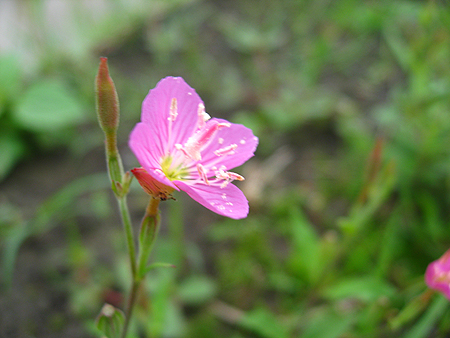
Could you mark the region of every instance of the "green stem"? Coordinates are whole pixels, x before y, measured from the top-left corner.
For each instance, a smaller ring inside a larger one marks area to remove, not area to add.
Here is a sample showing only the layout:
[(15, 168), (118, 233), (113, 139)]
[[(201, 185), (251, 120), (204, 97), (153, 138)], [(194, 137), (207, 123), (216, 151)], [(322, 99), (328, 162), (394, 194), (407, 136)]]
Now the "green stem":
[(142, 221), (141, 226), (139, 238), (140, 247), (137, 267), (138, 279), (144, 278), (147, 265), (148, 261), (150, 255), (159, 230), (159, 225), (160, 225), (158, 212), (158, 208), (160, 200), (156, 198), (151, 198), (148, 205), (147, 204), (146, 213)]
[(127, 333), (129, 324), (136, 301), (139, 288), (145, 276), (147, 262), (153, 247), (159, 228), (159, 221), (158, 208), (160, 200), (152, 197), (151, 198), (147, 207), (146, 212), (141, 224), (139, 239), (139, 256), (137, 265), (136, 261), (133, 236), (130, 219), (125, 199), (123, 196), (119, 201), (121, 212), (127, 238), (132, 271), (133, 282), (131, 291), (127, 306), (124, 326), (121, 337), (125, 338)]
[(128, 250), (133, 281), (136, 280), (137, 273), (136, 268), (136, 253), (134, 241), (133, 231), (129, 212), (126, 200), (126, 196), (117, 197), (118, 201), (122, 220), (126, 237)]
[(141, 283), (142, 282), (134, 280), (133, 283), (129, 299), (128, 300), (127, 309), (126, 309), (124, 326), (123, 329), (122, 333), (121, 338), (126, 338), (126, 333), (127, 335), (128, 328), (136, 300), (137, 296), (137, 293)]

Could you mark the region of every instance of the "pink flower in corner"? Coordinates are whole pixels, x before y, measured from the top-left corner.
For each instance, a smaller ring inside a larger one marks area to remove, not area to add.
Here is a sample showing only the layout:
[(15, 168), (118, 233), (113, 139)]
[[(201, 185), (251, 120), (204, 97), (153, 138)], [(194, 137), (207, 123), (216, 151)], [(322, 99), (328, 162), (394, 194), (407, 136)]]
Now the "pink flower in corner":
[(441, 292), (450, 300), (450, 250), (448, 250), (442, 257), (428, 265), (425, 275), (425, 280), (427, 285), (432, 289), (437, 290)]
[(244, 180), (242, 176), (229, 170), (241, 165), (253, 155), (259, 141), (249, 129), (242, 125), (231, 123), (225, 120), (212, 118), (205, 112), (204, 104), (196, 92), (181, 77), (168, 77), (161, 80), (154, 89), (149, 92), (142, 105), (141, 122), (136, 125), (131, 134), (129, 144), (143, 168), (132, 169), (133, 173), (146, 192), (157, 198), (167, 199), (174, 190), (182, 190), (195, 200), (207, 208), (221, 215), (237, 219), (246, 217), (248, 213), (248, 202), (243, 193), (231, 182), (235, 180)]

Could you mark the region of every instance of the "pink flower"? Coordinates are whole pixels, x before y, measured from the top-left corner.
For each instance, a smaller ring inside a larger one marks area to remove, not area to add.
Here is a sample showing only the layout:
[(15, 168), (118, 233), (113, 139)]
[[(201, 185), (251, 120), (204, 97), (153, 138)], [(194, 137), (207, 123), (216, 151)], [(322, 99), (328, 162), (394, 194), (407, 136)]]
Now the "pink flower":
[(427, 285), (432, 289), (437, 290), (441, 292), (450, 300), (450, 250), (448, 250), (442, 257), (428, 265), (425, 275), (425, 280)]
[(182, 190), (195, 200), (207, 208), (221, 215), (237, 219), (246, 217), (248, 213), (248, 202), (244, 195), (235, 185), (230, 183), (234, 180), (243, 180), (243, 177), (229, 170), (241, 165), (254, 155), (258, 140), (249, 129), (242, 125), (234, 124), (222, 119), (210, 119), (198, 94), (181, 77), (168, 77), (161, 80), (154, 89), (149, 92), (142, 105), (141, 122), (136, 125), (130, 136), (129, 145), (142, 167), (131, 170), (145, 191), (153, 196), (163, 200), (171, 197), (172, 190)]

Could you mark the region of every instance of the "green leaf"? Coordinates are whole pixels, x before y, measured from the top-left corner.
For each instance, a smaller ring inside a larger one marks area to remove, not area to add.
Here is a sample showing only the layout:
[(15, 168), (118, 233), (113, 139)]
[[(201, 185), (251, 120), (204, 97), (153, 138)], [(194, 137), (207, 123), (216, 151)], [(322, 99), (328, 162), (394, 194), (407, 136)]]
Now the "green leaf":
[(289, 262), (291, 267), (303, 278), (309, 283), (313, 283), (317, 281), (321, 271), (319, 238), (312, 225), (301, 211), (301, 210), (296, 207), (292, 207), (290, 211), (289, 222), (292, 226), (291, 231), (291, 239), (293, 243), (293, 247)]
[(25, 148), (23, 143), (20, 138), (13, 134), (9, 133), (1, 133), (0, 136), (1, 162), (0, 160), (0, 181), (2, 181), (25, 152)]
[(429, 294), (434, 291), (428, 290), (427, 291), (414, 298), (408, 303), (406, 305), (396, 316), (389, 321), (389, 324), (392, 330), (396, 331), (409, 323), (413, 320), (430, 305), (430, 298)]
[(160, 262), (156, 262), (158, 263), (154, 263), (147, 266), (143, 272), (144, 277), (148, 272), (149, 272), (156, 268), (161, 268), (159, 267), (168, 268), (175, 268), (176, 266), (172, 264), (168, 263)]
[(49, 230), (57, 224), (61, 220), (71, 216), (73, 211), (71, 207), (77, 197), (83, 194), (108, 187), (109, 183), (104, 173), (98, 173), (77, 179), (63, 188), (39, 206), (35, 216), (32, 220), (20, 222), (9, 232), (3, 246), (1, 274), (4, 283), (8, 286), (11, 285), (14, 266), (18, 252), (24, 240), (30, 236), (42, 233)]
[(19, 125), (26, 129), (37, 132), (48, 132), (76, 125), (83, 120), (83, 111), (82, 106), (73, 93), (68, 90), (62, 81), (56, 80), (44, 80), (33, 85), (25, 92), (22, 98), (19, 102), (14, 112), (14, 119)]
[(120, 310), (109, 304), (105, 304), (96, 320), (96, 325), (99, 330), (108, 338), (119, 338), (122, 332), (124, 324), (125, 318), (124, 313)]
[(217, 287), (214, 281), (206, 276), (194, 275), (184, 280), (179, 287), (179, 297), (184, 303), (192, 305), (196, 305), (204, 303), (212, 299), (216, 295), (217, 291)]
[(168, 302), (165, 315), (161, 337), (183, 337), (186, 328), (186, 324), (182, 307), (178, 302), (172, 300)]
[(430, 337), (431, 331), (435, 328), (435, 324), (442, 316), (445, 310), (448, 309), (449, 301), (443, 295), (439, 295), (429, 306), (422, 318), (418, 321), (404, 337), (407, 338), (423, 338)]
[(323, 338), (334, 338), (343, 337), (345, 332), (348, 331), (351, 326), (356, 320), (357, 316), (350, 314), (339, 314), (333, 311), (327, 310), (323, 311), (319, 311), (315, 316), (307, 321), (307, 325), (304, 330), (301, 337), (304, 338), (314, 338), (318, 337)]
[(392, 297), (396, 292), (395, 288), (383, 280), (370, 276), (368, 277), (359, 277), (344, 279), (339, 283), (325, 290), (323, 294), (326, 298), (333, 300), (337, 300), (345, 298), (354, 298), (366, 302), (372, 302), (384, 296), (388, 297)]
[(11, 287), (13, 279), (14, 266), (19, 249), (24, 240), (29, 236), (27, 224), (24, 220), (16, 224), (9, 232), (3, 248), (1, 260), (1, 282), (7, 287)]
[(241, 320), (239, 324), (241, 325), (246, 329), (258, 334), (258, 336), (266, 338), (285, 338), (289, 337), (289, 333), (287, 328), (279, 320), (273, 313), (266, 309), (261, 307), (247, 313)]
[(19, 91), (21, 76), (21, 72), (20, 67), (17, 56), (13, 55), (4, 55), (0, 57), (0, 114), (1, 116), (3, 111), (2, 107), (6, 101), (15, 99)]
[(147, 328), (148, 336), (153, 337), (159, 337), (163, 336), (168, 316), (174, 313), (169, 308), (174, 304), (171, 304), (175, 283), (176, 269), (159, 269), (154, 272), (151, 277), (146, 279), (146, 285), (152, 296), (152, 306), (149, 314), (151, 319), (148, 322)]

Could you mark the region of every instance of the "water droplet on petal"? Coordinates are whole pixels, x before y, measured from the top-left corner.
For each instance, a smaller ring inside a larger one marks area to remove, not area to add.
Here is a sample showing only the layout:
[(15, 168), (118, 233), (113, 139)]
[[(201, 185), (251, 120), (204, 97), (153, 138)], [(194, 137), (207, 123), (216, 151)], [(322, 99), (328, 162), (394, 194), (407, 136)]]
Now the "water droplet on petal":
[(245, 144), (246, 142), (243, 138), (241, 141), (240, 139), (240, 144)]

